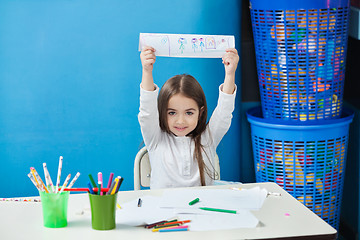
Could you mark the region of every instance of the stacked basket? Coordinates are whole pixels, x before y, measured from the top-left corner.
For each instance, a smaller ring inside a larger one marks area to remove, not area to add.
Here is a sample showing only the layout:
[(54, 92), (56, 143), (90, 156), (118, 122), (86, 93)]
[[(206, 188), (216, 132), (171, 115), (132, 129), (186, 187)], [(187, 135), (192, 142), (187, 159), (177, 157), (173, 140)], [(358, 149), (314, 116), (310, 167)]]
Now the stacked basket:
[(247, 114), (251, 127), (256, 176), (258, 182), (271, 181), (277, 183), (335, 228), (339, 226), (340, 206), (344, 179), (349, 126), (353, 117), (353, 113), (343, 108), (343, 95), (348, 26), (349, 0), (279, 0), (275, 1), (261, 0), (250, 0), (250, 5), (255, 45), (257, 67), (262, 107), (249, 110)]

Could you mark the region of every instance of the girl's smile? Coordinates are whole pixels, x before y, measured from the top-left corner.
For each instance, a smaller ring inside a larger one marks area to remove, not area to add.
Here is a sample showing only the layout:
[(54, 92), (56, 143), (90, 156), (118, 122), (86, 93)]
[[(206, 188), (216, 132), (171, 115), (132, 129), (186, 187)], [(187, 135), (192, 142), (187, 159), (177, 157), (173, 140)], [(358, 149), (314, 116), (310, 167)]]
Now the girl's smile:
[(169, 99), (167, 111), (167, 119), (169, 128), (172, 133), (177, 136), (185, 136), (192, 132), (197, 126), (200, 113), (199, 108), (194, 100), (185, 96), (181, 94), (176, 94)]

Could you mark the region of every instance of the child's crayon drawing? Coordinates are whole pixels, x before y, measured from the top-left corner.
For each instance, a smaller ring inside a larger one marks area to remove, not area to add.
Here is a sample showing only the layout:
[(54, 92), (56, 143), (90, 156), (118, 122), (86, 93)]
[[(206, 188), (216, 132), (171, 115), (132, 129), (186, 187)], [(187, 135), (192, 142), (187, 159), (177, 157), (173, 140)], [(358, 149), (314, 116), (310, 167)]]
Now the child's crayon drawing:
[(205, 46), (206, 44), (206, 49), (216, 49), (216, 46), (214, 37), (206, 37), (205, 42), (206, 42)]
[(186, 39), (181, 37), (178, 39), (179, 46), (180, 44), (179, 49), (183, 55), (183, 53), (185, 48), (185, 46), (187, 43)]
[(226, 49), (235, 47), (235, 41), (234, 36), (228, 35), (204, 35), (182, 34), (166, 34), (144, 33), (140, 33), (139, 46), (139, 52), (145, 46), (151, 46), (156, 49), (155, 56), (180, 57), (187, 57), (210, 58), (221, 58), (225, 53)]

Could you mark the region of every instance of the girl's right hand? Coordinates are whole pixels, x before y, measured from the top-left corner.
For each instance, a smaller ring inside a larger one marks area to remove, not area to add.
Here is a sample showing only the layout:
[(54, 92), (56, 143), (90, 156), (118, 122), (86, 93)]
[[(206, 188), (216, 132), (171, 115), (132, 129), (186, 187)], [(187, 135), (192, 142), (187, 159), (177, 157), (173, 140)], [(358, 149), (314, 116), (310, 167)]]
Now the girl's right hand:
[(144, 46), (142, 50), (140, 56), (141, 61), (142, 63), (143, 71), (150, 72), (152, 72), (154, 63), (155, 63), (156, 58), (155, 54), (155, 50), (154, 48), (149, 46)]

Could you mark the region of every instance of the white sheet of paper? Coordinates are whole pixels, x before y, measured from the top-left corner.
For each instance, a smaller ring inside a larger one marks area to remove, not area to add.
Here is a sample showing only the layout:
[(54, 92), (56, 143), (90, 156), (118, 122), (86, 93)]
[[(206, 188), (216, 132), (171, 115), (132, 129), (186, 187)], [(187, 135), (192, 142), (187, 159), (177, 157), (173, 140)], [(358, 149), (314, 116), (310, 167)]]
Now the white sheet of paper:
[[(193, 190), (195, 189), (172, 190), (174, 189), (165, 190), (159, 206), (162, 208), (168, 208), (197, 209), (200, 207), (205, 207), (218, 208), (232, 210), (239, 210), (243, 209), (250, 210), (259, 210), (262, 206), (265, 200), (267, 195), (267, 191), (258, 187), (250, 189), (235, 190), (227, 189), (201, 189)], [(191, 206), (188, 203), (196, 198), (200, 198), (199, 202)]]
[(121, 204), (121, 209), (116, 210), (116, 222), (122, 224), (132, 226), (138, 226), (142, 225), (149, 224), (160, 221), (170, 219), (176, 216), (173, 209), (169, 209), (159, 208), (158, 204), (162, 197), (145, 196), (140, 199), (142, 199), (142, 203), (141, 207), (138, 207), (138, 200), (134, 200), (123, 204)]
[(235, 47), (235, 40), (234, 36), (230, 35), (205, 35), (183, 34), (170, 34), (148, 33), (140, 33), (139, 42), (139, 52), (145, 46), (150, 46), (156, 49), (155, 56), (178, 57), (185, 57), (208, 58), (221, 58), (225, 53), (226, 49)]
[(190, 231), (207, 231), (222, 230), (240, 228), (255, 228), (259, 221), (250, 211), (246, 210), (242, 210), (237, 213), (239, 214), (220, 213), (216, 213), (212, 212), (212, 213), (208, 215), (196, 214), (178, 214), (179, 218), (191, 220), (191, 221), (188, 225)]
[[(116, 211), (116, 222), (120, 224), (131, 226), (139, 226), (173, 218), (180, 220), (192, 220), (188, 225), (191, 231), (203, 231), (242, 228), (255, 228), (259, 222), (249, 210), (259, 210), (261, 207), (267, 195), (267, 191), (258, 187), (250, 189), (235, 190), (227, 189), (170, 189), (164, 190), (163, 195), (158, 197), (152, 196), (146, 196), (142, 197), (142, 206), (138, 207), (138, 199), (125, 203), (121, 203), (121, 209)], [(237, 214), (208, 211), (198, 209), (202, 206), (232, 210), (236, 210)], [(201, 199), (199, 202), (191, 206), (188, 203), (197, 197)]]

